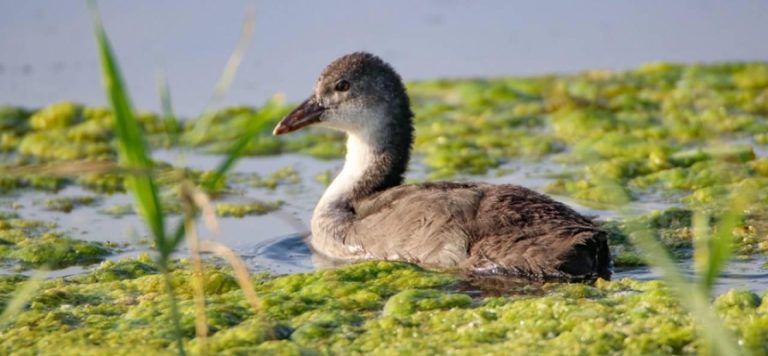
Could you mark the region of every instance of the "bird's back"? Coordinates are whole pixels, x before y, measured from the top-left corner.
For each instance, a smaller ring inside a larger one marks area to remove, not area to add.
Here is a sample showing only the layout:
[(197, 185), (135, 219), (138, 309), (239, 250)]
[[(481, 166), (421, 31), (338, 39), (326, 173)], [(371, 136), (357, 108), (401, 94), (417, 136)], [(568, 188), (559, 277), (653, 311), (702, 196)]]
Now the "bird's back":
[(610, 278), (610, 258), (605, 233), (590, 220), (565, 205), (526, 188), (514, 185), (496, 185), (477, 183), (458, 183), (441, 182), (416, 185), (397, 186), (353, 203), (356, 219), (349, 234), (349, 242), (362, 247), (367, 258), (374, 258), (409, 261), (437, 267), (460, 268), (481, 274), (506, 274), (538, 279), (590, 279), (598, 276), (606, 279)]

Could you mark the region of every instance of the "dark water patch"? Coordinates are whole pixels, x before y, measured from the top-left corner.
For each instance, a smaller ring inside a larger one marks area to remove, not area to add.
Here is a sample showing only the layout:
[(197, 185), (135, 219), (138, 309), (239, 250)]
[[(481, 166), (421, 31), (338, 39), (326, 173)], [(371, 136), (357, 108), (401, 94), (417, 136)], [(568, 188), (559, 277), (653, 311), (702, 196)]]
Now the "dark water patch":
[(306, 243), (306, 235), (289, 235), (261, 242), (252, 248), (241, 251), (241, 256), (249, 267), (253, 270), (258, 271), (266, 271), (277, 274), (285, 274), (305, 272), (311, 271), (315, 269), (312, 252)]
[(475, 276), (462, 274), (460, 278), (452, 287), (453, 290), (471, 295), (474, 298), (480, 298), (510, 296), (521, 295), (531, 295), (538, 296), (546, 294), (545, 286), (545, 282), (534, 281), (524, 278), (508, 276)]

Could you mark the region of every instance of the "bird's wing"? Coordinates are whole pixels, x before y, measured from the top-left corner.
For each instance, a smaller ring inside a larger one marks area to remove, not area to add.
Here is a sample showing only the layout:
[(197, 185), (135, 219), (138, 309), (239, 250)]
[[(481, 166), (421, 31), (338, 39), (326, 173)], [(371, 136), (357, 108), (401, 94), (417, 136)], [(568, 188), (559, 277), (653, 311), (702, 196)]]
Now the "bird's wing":
[(375, 196), (356, 203), (354, 207), (357, 218), (350, 234), (358, 245), (363, 247), (369, 255), (376, 258), (405, 260), (427, 264), (447, 266), (456, 265), (465, 259), (474, 228), (476, 211), (483, 196), (483, 189), (475, 184), (447, 184), (410, 185), (395, 187)]

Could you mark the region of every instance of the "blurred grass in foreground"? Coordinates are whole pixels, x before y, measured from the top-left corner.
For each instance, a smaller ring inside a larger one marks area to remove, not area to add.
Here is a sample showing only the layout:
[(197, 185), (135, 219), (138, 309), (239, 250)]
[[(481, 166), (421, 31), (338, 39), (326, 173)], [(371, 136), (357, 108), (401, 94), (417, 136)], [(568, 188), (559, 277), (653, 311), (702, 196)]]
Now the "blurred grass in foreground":
[[(192, 204), (188, 204), (187, 218), (179, 224), (174, 234), (167, 234), (163, 208), (160, 202), (157, 186), (152, 175), (152, 162), (142, 130), (133, 112), (127, 90), (115, 57), (101, 22), (95, 0), (89, 0), (89, 5), (101, 62), (105, 91), (113, 111), (116, 123), (115, 129), (119, 143), (119, 158), (122, 165), (137, 173), (128, 175), (126, 179), (127, 190), (133, 195), (137, 209), (152, 233), (158, 255), (156, 260), (159, 270), (164, 276), (166, 290), (170, 303), (171, 315), (174, 325), (177, 350), (180, 355), (185, 354), (181, 332), (180, 317), (173, 285), (169, 271), (169, 260), (187, 235), (196, 236), (193, 231), (195, 225), (192, 220), (197, 216), (199, 207)], [(225, 175), (242, 155), (244, 148), (276, 113), (281, 106), (272, 101), (261, 109), (229, 151), (225, 158), (214, 172), (202, 185), (212, 190), (220, 184)], [(215, 98), (220, 97), (234, 77), (249, 36), (241, 36), (241, 41), (225, 69), (224, 74), (215, 91)], [(164, 112), (164, 121), (170, 126), (177, 127), (170, 100), (170, 91), (165, 84), (165, 80), (161, 79), (160, 94)], [(252, 21), (246, 21), (243, 32), (249, 34), (253, 28)], [(198, 242), (195, 237), (193, 251), (195, 255), (200, 256)], [(250, 291), (244, 289), (248, 296)]]
[(718, 218), (714, 229), (708, 230), (710, 217), (706, 213), (699, 211), (694, 215), (694, 257), (697, 273), (696, 280), (690, 282), (681, 271), (665, 246), (654, 237), (649, 227), (638, 224), (628, 227), (632, 237), (632, 241), (644, 254), (648, 263), (660, 271), (663, 279), (669, 286), (680, 302), (691, 314), (706, 343), (702, 353), (721, 355), (737, 355), (741, 353), (733, 333), (725, 327), (722, 319), (715, 314), (711, 301), (711, 292), (720, 274), (731, 258), (733, 253), (732, 231), (740, 222), (754, 195), (754, 190), (747, 187), (731, 192), (731, 199), (726, 209)]
[(158, 254), (156, 263), (164, 278), (166, 291), (170, 304), (171, 318), (174, 324), (176, 343), (179, 354), (185, 354), (181, 335), (180, 316), (172, 282), (168, 269), (168, 262), (179, 242), (173, 242), (166, 236), (164, 215), (155, 181), (151, 176), (152, 163), (143, 134), (134, 115), (122, 77), (102, 24), (95, 0), (88, 1), (101, 62), (104, 89), (113, 111), (115, 119), (115, 130), (118, 138), (120, 163), (131, 169), (137, 169), (142, 172), (138, 174), (131, 174), (126, 177), (126, 186), (133, 196), (138, 211), (151, 231)]

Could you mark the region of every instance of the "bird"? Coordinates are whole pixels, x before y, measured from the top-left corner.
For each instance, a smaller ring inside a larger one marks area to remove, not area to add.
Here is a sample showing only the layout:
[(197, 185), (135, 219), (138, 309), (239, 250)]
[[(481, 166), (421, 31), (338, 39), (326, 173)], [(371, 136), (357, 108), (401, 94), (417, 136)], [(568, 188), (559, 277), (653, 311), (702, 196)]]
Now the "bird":
[(408, 166), (414, 137), (413, 114), (407, 92), (400, 75), (387, 63), (377, 56), (366, 52), (354, 52), (333, 60), (321, 73), (314, 86), (313, 94), (279, 121), (273, 131), (273, 135), (281, 135), (307, 127), (328, 128), (346, 133), (346, 155), (343, 167), (322, 195), (313, 212), (308, 243), (312, 250), (326, 258), (341, 261), (380, 260), (403, 261), (435, 269), (466, 271), (472, 275), (505, 276), (537, 280), (593, 281), (599, 278), (610, 279), (612, 269), (607, 233), (592, 219), (545, 195), (518, 185), (475, 182), (432, 182), (417, 184), (404, 184), (404, 175)]

